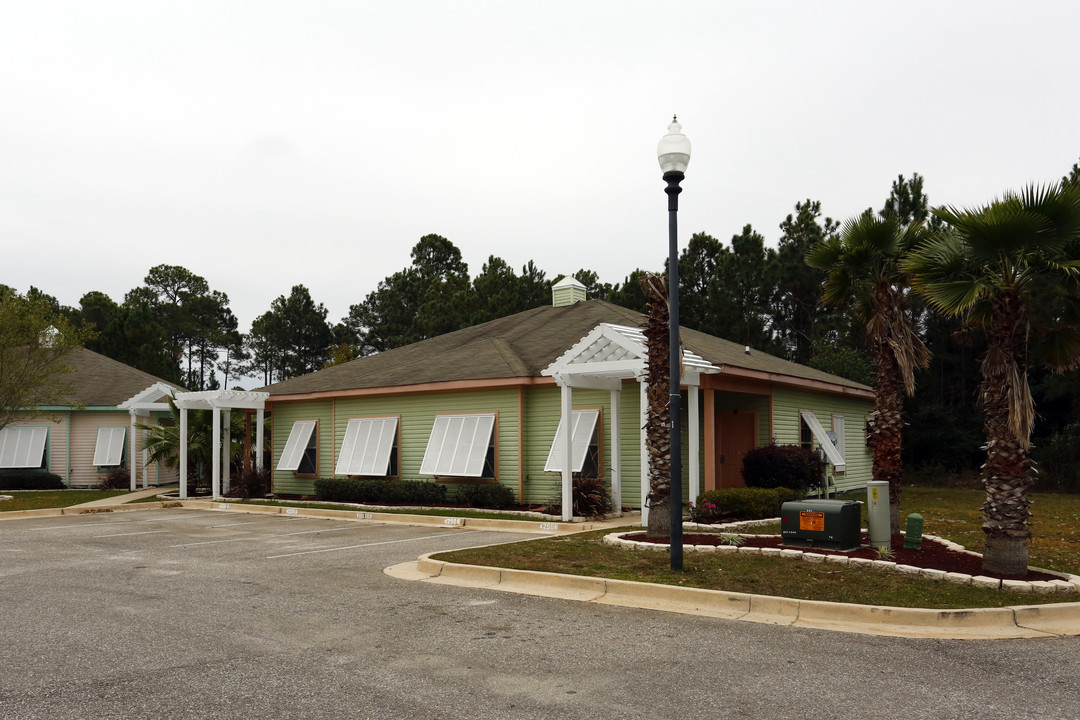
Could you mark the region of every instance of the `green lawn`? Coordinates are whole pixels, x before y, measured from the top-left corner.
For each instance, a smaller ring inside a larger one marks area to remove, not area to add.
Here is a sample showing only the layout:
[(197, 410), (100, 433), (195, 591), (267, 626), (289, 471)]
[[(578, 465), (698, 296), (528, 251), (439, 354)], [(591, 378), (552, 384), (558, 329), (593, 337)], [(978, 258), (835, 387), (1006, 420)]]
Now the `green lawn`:
[(0, 512), (49, 508), (61, 508), (110, 497), (124, 495), (127, 491), (75, 490), (50, 490), (48, 491), (2, 491), (0, 494), (13, 496), (12, 500), (0, 501)]
[[(1078, 600), (1076, 595), (1041, 596), (1013, 594), (903, 576), (899, 573), (750, 555), (685, 553), (683, 572), (671, 572), (667, 552), (629, 551), (601, 544), (605, 531), (446, 553), (437, 558), (456, 562), (634, 580), (805, 599), (906, 607), (941, 608), (992, 607)], [(924, 516), (925, 532), (945, 537), (978, 552), (982, 545), (980, 510), (983, 495), (978, 489), (913, 487), (903, 488), (902, 513), (918, 512)], [(1041, 494), (1036, 496), (1032, 565), (1080, 574), (1080, 544), (1076, 534), (1080, 512), (1080, 496)]]

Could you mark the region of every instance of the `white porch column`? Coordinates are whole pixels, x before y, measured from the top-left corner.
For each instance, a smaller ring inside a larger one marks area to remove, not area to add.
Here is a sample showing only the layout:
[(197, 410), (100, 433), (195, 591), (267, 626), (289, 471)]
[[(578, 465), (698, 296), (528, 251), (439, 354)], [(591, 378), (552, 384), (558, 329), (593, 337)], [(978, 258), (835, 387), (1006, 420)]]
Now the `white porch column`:
[(573, 426), (572, 403), (572, 387), (568, 384), (563, 384), (561, 388), (561, 420), (564, 430), (564, 440), (562, 450), (561, 498), (562, 516), (562, 522), (570, 522), (573, 516), (572, 497), (572, 436)]
[(647, 527), (649, 510), (646, 504), (647, 496), (650, 489), (648, 459), (648, 452), (646, 446), (647, 433), (645, 428), (647, 420), (648, 406), (647, 390), (648, 386), (646, 379), (642, 378), (639, 380), (640, 396), (640, 407), (639, 411), (640, 421), (640, 485), (641, 507), (641, 526)]
[(188, 411), (186, 407), (180, 407), (180, 413), (179, 436), (180, 441), (179, 474), (180, 485), (179, 492), (179, 496), (181, 500), (188, 498), (188, 480), (187, 476), (188, 460)]
[(698, 385), (688, 385), (689, 442), (689, 496), (688, 500), (695, 503), (701, 491), (699, 454), (700, 450), (699, 389)]
[(622, 505), (622, 498), (621, 475), (622, 470), (621, 455), (620, 420), (621, 388), (610, 392), (610, 415), (609, 419), (611, 443), (611, 489), (613, 508), (616, 515), (621, 515)]
[(261, 407), (257, 409), (256, 445), (255, 452), (255, 466), (257, 470), (261, 471), (263, 467), (263, 454), (264, 432), (264, 409)]
[(130, 478), (130, 490), (134, 492), (137, 488), (137, 474), (136, 411), (133, 409), (129, 411), (130, 420), (129, 439), (129, 453), (128, 451)]
[(230, 488), (231, 448), (231, 410), (226, 408), (222, 410), (223, 418), (222, 457), (221, 461), (222, 465), (222, 488), (223, 494), (228, 494)]
[(215, 407), (211, 409), (213, 419), (212, 426), (212, 484), (211, 486), (212, 498), (217, 498), (221, 496), (221, 455), (220, 451), (221, 443), (221, 419), (220, 410)]

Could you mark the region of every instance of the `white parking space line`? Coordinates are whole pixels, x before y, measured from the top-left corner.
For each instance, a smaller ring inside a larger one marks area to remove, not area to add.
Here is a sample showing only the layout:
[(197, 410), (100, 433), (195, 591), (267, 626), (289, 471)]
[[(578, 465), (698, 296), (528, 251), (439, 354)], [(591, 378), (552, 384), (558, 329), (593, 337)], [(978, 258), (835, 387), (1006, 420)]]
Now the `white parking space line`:
[(188, 547), (200, 545), (218, 544), (245, 541), (251, 541), (261, 539), (257, 537), (246, 537), (244, 538), (235, 538), (219, 540), (184, 543), (176, 545), (168, 546), (170, 548), (175, 548)]
[(167, 530), (153, 530), (151, 531), (146, 531), (123, 533), (118, 533), (103, 535), (93, 536), (94, 539), (114, 537), (138, 535), (151, 534), (156, 534), (170, 532)]
[[(370, 543), (341, 547), (312, 550), (269, 556), (265, 559), (276, 559), (295, 556), (338, 551), (355, 549), (382, 545), (393, 544), (422, 540), (451, 537), (450, 535), (444, 534), (405, 539)], [(466, 530), (455, 534), (454, 537), (466, 534), (471, 534), (481, 532), (477, 530), (471, 531)]]
[(241, 522), (208, 526), (213, 529), (230, 527), (248, 525), (255, 524), (259, 521), (251, 521), (247, 522)]
[(308, 534), (315, 534), (323, 532), (328, 532), (338, 530), (361, 529), (365, 526), (359, 525), (354, 526), (344, 526), (332, 528), (326, 528), (314, 530), (292, 532), (276, 534), (275, 536), (290, 536)]

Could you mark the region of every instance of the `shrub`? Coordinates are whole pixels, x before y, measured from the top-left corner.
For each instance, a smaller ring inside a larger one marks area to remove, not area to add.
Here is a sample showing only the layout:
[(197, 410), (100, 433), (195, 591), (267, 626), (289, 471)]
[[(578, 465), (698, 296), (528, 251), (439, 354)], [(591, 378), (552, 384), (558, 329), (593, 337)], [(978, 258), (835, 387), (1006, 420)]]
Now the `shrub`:
[(457, 498), (460, 503), (473, 507), (482, 508), (508, 508), (517, 504), (516, 496), (510, 488), (497, 483), (477, 483), (473, 484), (460, 484), (457, 489)]
[(349, 478), (347, 479), (317, 479), (314, 483), (316, 497), (321, 500), (336, 502), (423, 504), (442, 504), (446, 502), (446, 486), (426, 481), (401, 481), (381, 479)]
[(0, 490), (43, 490), (66, 489), (66, 485), (58, 475), (38, 470), (14, 470), (0, 473)]
[(130, 490), (130, 471), (126, 469), (117, 468), (104, 475), (99, 485), (100, 490)]
[(699, 511), (711, 504), (716, 508), (710, 517), (701, 513), (702, 519), (696, 521), (705, 523), (718, 521), (722, 519), (762, 519), (779, 516), (782, 503), (806, 497), (804, 492), (781, 487), (779, 488), (733, 488), (707, 491), (698, 497), (697, 504)]
[(269, 467), (264, 467), (261, 471), (254, 468), (243, 472), (231, 479), (229, 494), (235, 497), (246, 498), (264, 498), (271, 490), (271, 473)]
[[(573, 516), (598, 519), (604, 517), (614, 506), (609, 492), (602, 479), (597, 477), (578, 477), (573, 480), (572, 490)], [(547, 504), (547, 511), (552, 514), (562, 514), (561, 492)]]
[(747, 488), (788, 488), (806, 492), (823, 485), (825, 463), (816, 451), (795, 445), (779, 445), (771, 444), (748, 451), (744, 456), (742, 474)]

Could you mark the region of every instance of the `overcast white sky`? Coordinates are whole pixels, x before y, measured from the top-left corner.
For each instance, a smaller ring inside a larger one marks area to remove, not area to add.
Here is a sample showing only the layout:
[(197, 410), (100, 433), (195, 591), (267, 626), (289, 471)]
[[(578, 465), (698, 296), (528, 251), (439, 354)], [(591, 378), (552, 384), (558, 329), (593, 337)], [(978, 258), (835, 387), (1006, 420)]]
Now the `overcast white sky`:
[(227, 294), (243, 330), (294, 284), (306, 284), (336, 323), (386, 276), (410, 264), (409, 250), (424, 233), (443, 234), (461, 249), (473, 275), (493, 253), (519, 270), (530, 258), (551, 277), (585, 266), (616, 283), (637, 267), (661, 269), (667, 252), (666, 201), (654, 150), (674, 112), (694, 146), (680, 202), (680, 241), (701, 230), (726, 241), (749, 222), (775, 245), (779, 224), (799, 199), (820, 199), (826, 214), (842, 220), (869, 206), (880, 208), (897, 173), (921, 172), (932, 204), (978, 205), (1031, 181), (1056, 182), (1080, 156), (1080, 94), (1076, 58), (1080, 2), (1043, 2), (634, 1), (212, 0), (0, 0), (0, 282), (24, 291), (33, 284), (73, 306), (86, 291), (102, 290), (119, 302), (158, 263), (184, 265)]

